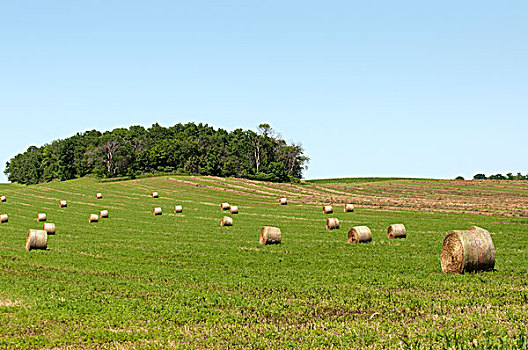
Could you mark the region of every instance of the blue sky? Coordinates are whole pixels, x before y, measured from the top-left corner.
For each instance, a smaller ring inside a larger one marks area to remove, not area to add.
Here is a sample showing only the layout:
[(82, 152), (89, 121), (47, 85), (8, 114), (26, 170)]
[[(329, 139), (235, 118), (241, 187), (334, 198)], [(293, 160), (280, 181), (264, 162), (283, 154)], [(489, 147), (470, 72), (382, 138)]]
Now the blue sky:
[(231, 130), (239, 127), (255, 129), (262, 121), (271, 124), (288, 141), (301, 142), (311, 160), (306, 178), (358, 176), (397, 176), (451, 178), (461, 174), (467, 178), (478, 172), (490, 173), (528, 172), (525, 135), (528, 128), (528, 2), (524, 1), (260, 1), (95, 1), (0, 1), (0, 105), (1, 127), (0, 147), (1, 181), (6, 181), (3, 170), (8, 159), (32, 145), (39, 145), (89, 129), (105, 130), (133, 125), (149, 126), (156, 122), (167, 127), (179, 122), (196, 121)]

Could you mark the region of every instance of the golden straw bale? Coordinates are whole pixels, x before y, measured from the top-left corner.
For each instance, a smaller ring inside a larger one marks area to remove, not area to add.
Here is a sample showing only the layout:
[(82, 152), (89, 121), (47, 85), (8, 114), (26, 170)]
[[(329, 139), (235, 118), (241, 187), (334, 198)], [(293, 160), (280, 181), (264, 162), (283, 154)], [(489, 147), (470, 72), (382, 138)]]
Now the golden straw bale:
[(49, 234), (55, 234), (56, 232), (56, 228), (54, 223), (44, 223), (43, 226), (43, 230), (47, 232)]
[(398, 238), (406, 238), (406, 229), (404, 225), (402, 224), (392, 224), (394, 225), (390, 225), (388, 229), (388, 237), (389, 239)]
[(326, 229), (330, 230), (334, 229), (338, 229), (340, 228), (339, 219), (337, 218), (328, 218), (326, 221)]
[(230, 217), (225, 216), (223, 217), (222, 217), (220, 226), (232, 226), (233, 224), (233, 219)]
[(323, 212), (324, 214), (328, 214), (333, 213), (333, 207), (330, 205), (326, 205), (328, 206), (323, 206)]
[(89, 223), (96, 222), (100, 221), (99, 220), (99, 216), (96, 214), (90, 214), (89, 219)]
[(350, 229), (348, 233), (348, 243), (367, 243), (372, 241), (372, 234), (370, 229), (366, 226), (355, 226)]
[(445, 237), (443, 242), (440, 256), (442, 271), (445, 273), (460, 273), (476, 271), (488, 271), (494, 269), (495, 261), (495, 248), (490, 234), (487, 230), (474, 226), (467, 230), (456, 230), (448, 232)]
[(267, 226), (263, 226), (260, 232), (259, 241), (261, 245), (276, 244), (277, 244), (281, 243), (281, 231), (279, 228), (275, 227)]
[(26, 241), (26, 245), (25, 247), (27, 251), (29, 251), (35, 249), (41, 249), (45, 250), (47, 247), (47, 232), (43, 230), (40, 230), (30, 229), (27, 236)]
[(344, 208), (344, 212), (346, 213), (347, 212), (354, 212), (354, 205), (352, 204), (346, 204)]

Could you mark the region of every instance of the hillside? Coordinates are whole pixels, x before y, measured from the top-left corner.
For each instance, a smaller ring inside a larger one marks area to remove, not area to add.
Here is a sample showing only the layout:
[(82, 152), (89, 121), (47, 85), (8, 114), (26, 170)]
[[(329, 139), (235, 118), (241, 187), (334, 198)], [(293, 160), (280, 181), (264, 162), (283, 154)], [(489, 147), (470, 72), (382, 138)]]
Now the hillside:
[[(169, 348), (180, 347), (285, 348), (362, 347), (387, 348), (418, 346), (441, 348), (447, 343), (460, 346), (469, 344), (527, 346), (525, 320), (528, 316), (527, 252), (528, 181), (455, 181), (398, 179), (282, 184), (231, 178), (191, 176), (165, 176), (118, 182), (103, 182), (89, 178), (27, 186), (1, 183), (0, 192), (8, 200), (0, 205), (0, 214), (8, 213), (10, 221), (0, 226), (0, 348)], [(446, 231), (467, 228), (473, 224), (491, 231), (496, 251), (495, 272), (447, 276), (440, 271), (439, 253)], [(57, 225), (57, 235), (49, 235), (47, 251), (25, 251), (24, 242), (28, 228), (42, 228), (35, 215), (45, 211), (49, 221)], [(373, 236), (372, 244), (346, 244), (348, 229), (358, 225), (369, 225)], [(282, 232), (282, 244), (262, 247), (257, 239), (263, 225), (278, 226)], [(407, 239), (387, 240), (387, 226), (402, 222), (407, 227)], [(107, 208), (110, 217), (89, 225), (88, 215)], [(220, 210), (221, 201), (239, 206), (240, 213), (232, 216)], [(326, 217), (339, 217), (341, 229), (329, 231), (325, 229)], [(233, 227), (220, 227), (220, 219), (226, 214), (234, 219)], [(334, 214), (323, 215), (320, 204), (334, 204)], [(342, 204), (349, 202), (356, 204), (354, 213), (343, 213)], [(162, 216), (152, 216), (154, 206), (163, 208)], [(287, 196), (289, 205), (281, 206), (276, 199)], [(182, 204), (184, 213), (173, 213), (173, 207)], [(59, 200), (67, 200), (68, 208), (58, 208)], [(150, 198), (151, 191), (158, 191), (160, 198)], [(103, 199), (95, 199), (96, 192), (102, 192)]]

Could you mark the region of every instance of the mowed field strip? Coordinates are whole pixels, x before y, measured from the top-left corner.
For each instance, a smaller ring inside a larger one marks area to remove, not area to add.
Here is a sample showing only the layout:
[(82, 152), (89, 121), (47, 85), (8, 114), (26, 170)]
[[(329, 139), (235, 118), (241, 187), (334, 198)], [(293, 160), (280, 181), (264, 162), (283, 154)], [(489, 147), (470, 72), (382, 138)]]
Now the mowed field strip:
[[(308, 348), (450, 348), (477, 346), (527, 348), (528, 306), (528, 181), (463, 181), (392, 179), (356, 179), (277, 184), (242, 179), (176, 175), (115, 182), (103, 182), (90, 178), (28, 186), (0, 183), (0, 193), (8, 199), (0, 205), (0, 214), (8, 214), (9, 221), (0, 225), (0, 348), (38, 348), (59, 349), (82, 348)], [(443, 274), (440, 265), (440, 252), (444, 235), (451, 230), (465, 230), (473, 224), (490, 230), (496, 253), (495, 271), (457, 275)], [(47, 221), (56, 224), (56, 234), (48, 236), (47, 250), (25, 251), (27, 229), (42, 229), (36, 213), (47, 213)], [(354, 226), (368, 226), (373, 234), (371, 244), (347, 244), (347, 231)], [(278, 226), (282, 232), (281, 245), (259, 245), (259, 233), (262, 226)], [(387, 239), (388, 225), (403, 223), (408, 233), (406, 239)], [(107, 209), (110, 217), (88, 224), (89, 215)], [(340, 219), (340, 229), (326, 231), (325, 224), (328, 217)], [(239, 207), (239, 213), (231, 215), (219, 207), (223, 201)], [(219, 227), (222, 216), (233, 217), (233, 227)], [(354, 203), (355, 212), (343, 213), (344, 203)], [(321, 205), (333, 205), (334, 213), (324, 215)], [(162, 207), (163, 215), (153, 216), (153, 207)], [(183, 213), (174, 213), (174, 205), (183, 205)], [(279, 205), (280, 197), (287, 197), (289, 205)], [(59, 208), (59, 200), (67, 200), (67, 208)], [(159, 192), (159, 198), (150, 198), (153, 191)], [(99, 191), (103, 199), (94, 198)]]

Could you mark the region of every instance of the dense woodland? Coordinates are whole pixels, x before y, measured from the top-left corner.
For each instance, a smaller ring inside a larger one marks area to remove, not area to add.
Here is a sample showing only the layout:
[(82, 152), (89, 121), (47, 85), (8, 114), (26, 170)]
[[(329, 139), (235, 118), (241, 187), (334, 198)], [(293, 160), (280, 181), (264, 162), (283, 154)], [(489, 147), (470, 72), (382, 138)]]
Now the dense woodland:
[(188, 123), (165, 127), (155, 124), (147, 129), (141, 126), (132, 126), (128, 128), (119, 128), (102, 133), (95, 130), (87, 131), (62, 140), (57, 140), (41, 147), (31, 146), (23, 153), (18, 154), (6, 163), (5, 173), (10, 181), (25, 184), (33, 184), (55, 180), (67, 180), (92, 174), (104, 178), (129, 177), (133, 178), (146, 173), (173, 172), (192, 174), (241, 177), (279, 182), (296, 181), (301, 178), (309, 160), (303, 153), (303, 148), (297, 144), (288, 145), (268, 124), (260, 124), (257, 131), (238, 129), (230, 132), (203, 124)]

